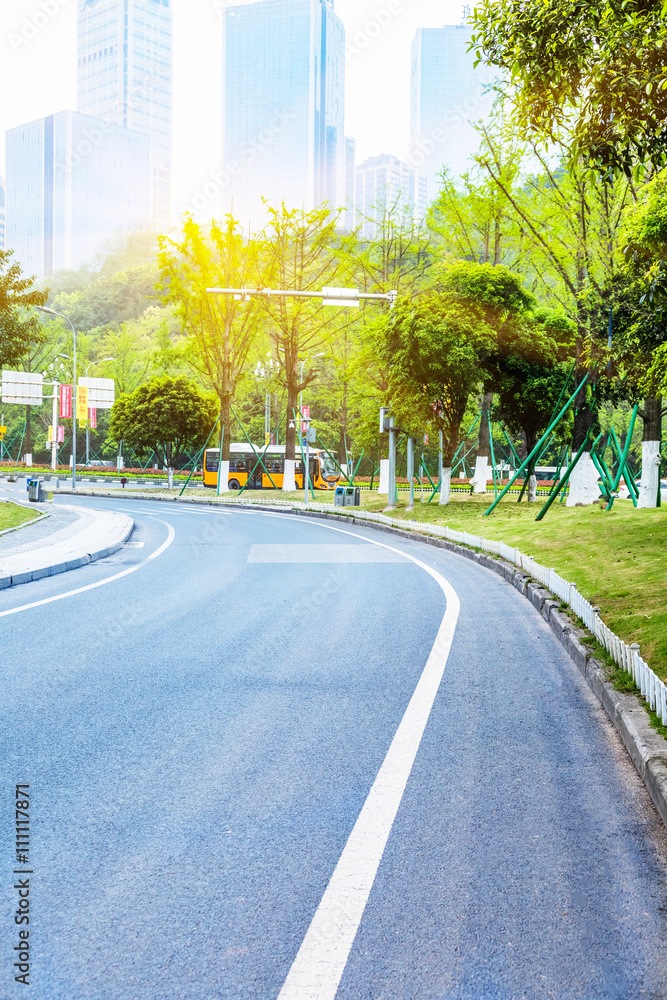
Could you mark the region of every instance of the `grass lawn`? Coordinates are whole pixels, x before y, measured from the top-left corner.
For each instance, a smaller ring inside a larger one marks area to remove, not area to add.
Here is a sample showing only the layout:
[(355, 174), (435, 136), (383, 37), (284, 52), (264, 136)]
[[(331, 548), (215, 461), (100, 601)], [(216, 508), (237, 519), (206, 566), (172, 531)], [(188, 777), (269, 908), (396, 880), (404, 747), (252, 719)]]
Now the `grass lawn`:
[[(588, 600), (600, 607), (603, 620), (626, 642), (640, 644), (643, 656), (661, 678), (667, 681), (667, 508), (652, 510), (635, 510), (630, 501), (617, 501), (609, 514), (600, 506), (569, 508), (559, 504), (553, 505), (543, 522), (534, 521), (541, 504), (517, 504), (516, 498), (503, 501), (489, 517), (482, 516), (492, 500), (488, 497), (460, 496), (445, 507), (416, 503), (414, 512), (406, 513), (404, 501), (394, 516), (443, 524), (515, 546), (544, 565), (553, 567), (565, 579), (573, 581)], [(365, 508), (376, 511), (383, 510), (384, 501), (369, 497)]]
[(24, 508), (11, 503), (0, 503), (0, 531), (17, 527), (34, 519), (40, 512)]
[[(547, 566), (551, 566), (566, 579), (574, 582), (585, 597), (600, 607), (603, 619), (625, 642), (639, 642), (643, 657), (663, 680), (667, 680), (667, 507), (654, 510), (635, 510), (630, 501), (617, 501), (609, 514), (599, 506), (571, 508), (555, 503), (541, 523), (534, 520), (542, 504), (518, 504), (515, 497), (506, 498), (488, 518), (483, 516), (493, 497), (455, 493), (449, 506), (416, 502), (414, 512), (406, 512), (407, 497), (399, 499), (399, 508), (390, 516), (446, 525), (494, 539), (501, 539)], [(242, 499), (269, 502), (274, 499), (303, 503), (303, 492), (285, 494), (268, 491), (245, 491)], [(362, 508), (380, 513), (386, 507), (386, 497), (361, 492)], [(188, 497), (215, 500), (215, 491), (192, 490), (185, 492)], [(316, 502), (333, 504), (333, 492), (316, 491)], [(160, 490), (161, 496), (169, 495), (170, 491)], [(237, 494), (228, 494), (226, 499), (233, 499)]]

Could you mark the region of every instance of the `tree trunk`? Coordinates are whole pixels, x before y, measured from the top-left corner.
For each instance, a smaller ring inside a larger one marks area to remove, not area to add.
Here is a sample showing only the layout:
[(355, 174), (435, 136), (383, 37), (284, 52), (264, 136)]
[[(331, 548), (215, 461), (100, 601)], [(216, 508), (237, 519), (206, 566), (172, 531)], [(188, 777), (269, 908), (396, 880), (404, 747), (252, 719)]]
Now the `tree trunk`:
[(168, 476), (168, 488), (173, 490), (174, 474), (174, 467), (169, 466), (167, 470)]
[(289, 367), (287, 373), (287, 413), (286, 444), (285, 459), (294, 460), (296, 456), (296, 444), (297, 438), (295, 413), (298, 409), (298, 381), (297, 366), (298, 362), (295, 360)]
[(493, 401), (493, 393), (486, 393), (483, 397), (481, 413), (481, 420), (479, 434), (475, 473), (473, 479), (475, 493), (486, 493), (488, 480), (493, 477), (489, 462), (490, 456), (490, 430), (489, 415)]
[(447, 466), (443, 465), (441, 486), (439, 496), (439, 505), (446, 505), (450, 503), (451, 485), (451, 479), (452, 473), (451, 466)]
[(656, 508), (658, 499), (658, 491), (660, 487), (660, 467), (661, 461), (660, 454), (662, 438), (662, 398), (653, 396), (645, 398), (643, 413), (643, 430), (642, 453), (641, 484), (638, 501), (638, 508)]
[(221, 426), (220, 431), (222, 439), (222, 448), (220, 457), (220, 461), (230, 461), (230, 456), (232, 439), (231, 394), (227, 393), (221, 393), (219, 397), (220, 402), (221, 420)]

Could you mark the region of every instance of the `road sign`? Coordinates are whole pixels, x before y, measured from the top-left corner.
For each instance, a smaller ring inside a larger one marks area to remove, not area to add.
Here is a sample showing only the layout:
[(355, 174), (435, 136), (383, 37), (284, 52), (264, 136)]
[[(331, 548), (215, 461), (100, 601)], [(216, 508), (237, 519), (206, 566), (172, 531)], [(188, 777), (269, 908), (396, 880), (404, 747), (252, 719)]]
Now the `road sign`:
[(44, 378), (41, 373), (32, 373), (4, 370), (2, 374), (2, 402), (34, 406), (41, 406), (43, 401), (43, 384)]
[(113, 379), (88, 378), (81, 378), (78, 382), (79, 387), (88, 389), (88, 401), (87, 405), (92, 408), (103, 409), (112, 409), (115, 399), (115, 383)]
[(60, 419), (72, 419), (72, 403), (73, 389), (72, 385), (61, 384), (60, 389)]

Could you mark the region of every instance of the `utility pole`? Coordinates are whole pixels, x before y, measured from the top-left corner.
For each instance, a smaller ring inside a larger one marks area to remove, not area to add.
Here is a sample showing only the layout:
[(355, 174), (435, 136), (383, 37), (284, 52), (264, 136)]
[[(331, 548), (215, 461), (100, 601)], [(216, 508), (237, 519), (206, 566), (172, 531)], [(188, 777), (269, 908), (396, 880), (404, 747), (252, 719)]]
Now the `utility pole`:
[(394, 510), (396, 507), (397, 494), (396, 483), (396, 439), (397, 433), (394, 422), (394, 418), (390, 416), (389, 421), (389, 483), (388, 510)]

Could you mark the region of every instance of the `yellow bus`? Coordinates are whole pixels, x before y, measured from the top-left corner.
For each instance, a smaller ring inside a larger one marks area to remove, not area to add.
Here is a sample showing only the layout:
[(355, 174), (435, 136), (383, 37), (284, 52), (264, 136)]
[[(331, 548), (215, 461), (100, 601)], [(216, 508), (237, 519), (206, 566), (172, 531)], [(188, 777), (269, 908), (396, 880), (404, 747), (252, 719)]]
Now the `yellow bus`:
[[(266, 448), (254, 447), (247, 444), (231, 444), (230, 449), (230, 460), (228, 485), (231, 490), (248, 489), (263, 489), (282, 488), (284, 475), (285, 446), (270, 445)], [(339, 471), (331, 457), (323, 449), (310, 450), (309, 459), (311, 482), (314, 489), (323, 490), (334, 490), (341, 477)], [(217, 488), (220, 456), (220, 448), (205, 450), (203, 471), (204, 486), (208, 488)], [(297, 453), (295, 468), (295, 478), (297, 489), (304, 489), (303, 461), (299, 450)], [(260, 456), (270, 478), (258, 460)]]

